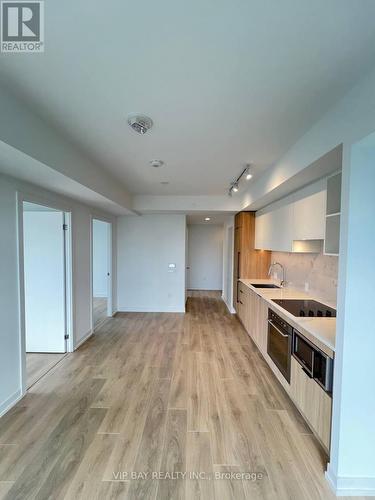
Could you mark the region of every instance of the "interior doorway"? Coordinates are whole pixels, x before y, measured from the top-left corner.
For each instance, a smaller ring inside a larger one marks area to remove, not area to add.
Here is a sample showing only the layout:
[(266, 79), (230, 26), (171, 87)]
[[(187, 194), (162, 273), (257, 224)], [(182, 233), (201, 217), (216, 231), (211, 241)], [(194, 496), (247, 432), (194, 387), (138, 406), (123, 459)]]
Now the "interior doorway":
[(189, 290), (213, 290), (222, 291), (223, 281), (223, 224), (190, 224), (188, 227), (188, 257), (187, 261), (188, 273), (187, 277)]
[(108, 316), (112, 316), (112, 279), (111, 274), (112, 258), (112, 227), (111, 223), (94, 218), (92, 220), (92, 321), (94, 330), (99, 327)]
[(225, 290), (223, 291), (223, 295), (229, 309), (233, 309), (232, 285), (233, 287), (233, 233), (234, 229), (233, 226), (229, 226), (227, 230), (226, 253), (225, 277), (224, 282)]
[(25, 377), (26, 390), (34, 384), (63, 358), (67, 351), (67, 342), (70, 331), (68, 318), (70, 301), (69, 258), (67, 231), (71, 231), (68, 224), (69, 214), (54, 208), (24, 201), (22, 205), (23, 226), (23, 272), (24, 294), (25, 363), (26, 369)]

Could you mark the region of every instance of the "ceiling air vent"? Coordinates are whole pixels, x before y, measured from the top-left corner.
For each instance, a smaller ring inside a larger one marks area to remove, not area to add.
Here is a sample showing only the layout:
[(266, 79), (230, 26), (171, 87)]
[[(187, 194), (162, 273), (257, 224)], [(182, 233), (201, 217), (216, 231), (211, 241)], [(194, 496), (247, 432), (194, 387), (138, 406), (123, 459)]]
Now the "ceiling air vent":
[(128, 120), (127, 120), (130, 127), (136, 132), (142, 135), (146, 134), (147, 131), (152, 128), (153, 124), (153, 123), (152, 119), (143, 115), (133, 114), (128, 116)]
[(156, 159), (154, 159), (150, 161), (150, 165), (155, 168), (159, 168), (164, 165), (164, 162), (162, 160)]

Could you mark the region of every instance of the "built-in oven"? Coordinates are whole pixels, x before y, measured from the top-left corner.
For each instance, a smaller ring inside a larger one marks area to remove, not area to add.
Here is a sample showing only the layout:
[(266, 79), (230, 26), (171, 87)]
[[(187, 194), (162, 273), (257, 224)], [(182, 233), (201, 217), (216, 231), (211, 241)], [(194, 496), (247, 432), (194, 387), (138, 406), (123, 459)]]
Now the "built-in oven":
[(268, 329), (267, 350), (268, 354), (275, 364), (286, 380), (290, 383), (291, 363), (292, 340), (293, 328), (269, 308), (268, 321)]
[(294, 329), (293, 338), (293, 356), (301, 365), (308, 376), (313, 379), (330, 395), (332, 394), (333, 372), (333, 359), (324, 353), (314, 345), (299, 332)]

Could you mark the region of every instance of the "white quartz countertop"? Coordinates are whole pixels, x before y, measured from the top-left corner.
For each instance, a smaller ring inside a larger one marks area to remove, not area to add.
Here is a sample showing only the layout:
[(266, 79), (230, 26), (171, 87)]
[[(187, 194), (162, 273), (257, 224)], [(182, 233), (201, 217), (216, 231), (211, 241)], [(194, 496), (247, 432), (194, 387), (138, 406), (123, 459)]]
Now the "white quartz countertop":
[(271, 279), (240, 279), (239, 281), (251, 289), (266, 301), (271, 308), (293, 327), (308, 338), (308, 339), (329, 356), (333, 357), (335, 349), (336, 325), (336, 318), (314, 317), (296, 317), (274, 302), (271, 299), (304, 299), (315, 300), (334, 308), (333, 304), (323, 300), (319, 297), (290, 287), (282, 288), (254, 288), (251, 284), (259, 284), (274, 283), (278, 285), (279, 283)]

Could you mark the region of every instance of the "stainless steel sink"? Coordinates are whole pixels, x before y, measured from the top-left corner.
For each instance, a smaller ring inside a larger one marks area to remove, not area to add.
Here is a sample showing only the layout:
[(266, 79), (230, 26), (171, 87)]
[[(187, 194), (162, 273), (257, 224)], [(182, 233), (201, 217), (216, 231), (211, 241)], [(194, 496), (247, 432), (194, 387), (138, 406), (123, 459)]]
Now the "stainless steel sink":
[(257, 283), (255, 284), (251, 283), (252, 286), (256, 288), (268, 288), (272, 289), (274, 288), (278, 289), (282, 287), (279, 286), (274, 284), (266, 283), (268, 284), (261, 284)]

